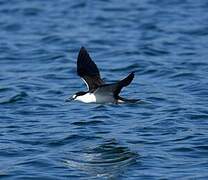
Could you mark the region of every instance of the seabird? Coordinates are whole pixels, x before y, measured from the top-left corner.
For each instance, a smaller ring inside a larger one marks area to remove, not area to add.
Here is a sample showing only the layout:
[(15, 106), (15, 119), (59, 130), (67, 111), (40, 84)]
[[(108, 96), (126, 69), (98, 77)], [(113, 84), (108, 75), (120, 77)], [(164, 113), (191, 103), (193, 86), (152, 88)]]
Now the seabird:
[(105, 84), (103, 80), (101, 78), (100, 73), (98, 69), (96, 64), (93, 61), (84, 47), (81, 47), (81, 48), (78, 55), (77, 62), (77, 73), (85, 83), (88, 87), (88, 91), (84, 92), (85, 91), (78, 92), (71, 97), (66, 100), (67, 101), (75, 100), (80, 101), (86, 103), (126, 103), (124, 102), (130, 103), (134, 103), (138, 101), (138, 99), (127, 99), (119, 96), (119, 92), (120, 93), (122, 88), (127, 86), (130, 84), (134, 77), (134, 72), (132, 72), (125, 78), (115, 83), (109, 84)]

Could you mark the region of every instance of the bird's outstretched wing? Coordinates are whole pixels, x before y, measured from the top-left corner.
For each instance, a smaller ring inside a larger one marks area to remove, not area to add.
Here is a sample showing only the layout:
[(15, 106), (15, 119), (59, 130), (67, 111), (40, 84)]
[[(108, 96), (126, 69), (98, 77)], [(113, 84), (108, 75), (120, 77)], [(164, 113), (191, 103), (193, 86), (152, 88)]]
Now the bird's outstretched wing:
[(82, 79), (86, 84), (89, 90), (91, 90), (95, 89), (100, 86), (104, 84), (104, 82), (101, 78), (99, 71), (96, 64), (93, 62), (89, 55), (87, 51), (84, 47), (81, 47), (81, 48), (78, 55), (77, 62), (77, 73)]
[(131, 73), (125, 78), (115, 83), (111, 84), (106, 84), (99, 87), (95, 92), (95, 94), (98, 93), (111, 93), (115, 98), (119, 98), (119, 93), (120, 93), (122, 88), (128, 86), (132, 81), (134, 77), (134, 72)]

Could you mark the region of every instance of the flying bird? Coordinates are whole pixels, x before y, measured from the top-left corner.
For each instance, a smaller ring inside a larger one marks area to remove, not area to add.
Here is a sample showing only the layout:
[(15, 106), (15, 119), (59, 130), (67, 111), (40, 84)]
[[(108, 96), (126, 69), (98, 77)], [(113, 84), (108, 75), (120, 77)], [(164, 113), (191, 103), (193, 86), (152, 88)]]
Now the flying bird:
[(125, 78), (117, 82), (110, 84), (105, 84), (105, 83), (101, 78), (99, 70), (97, 66), (94, 62), (89, 55), (87, 51), (84, 47), (81, 47), (81, 48), (78, 55), (77, 62), (77, 73), (85, 83), (87, 85), (88, 91), (82, 91), (78, 92), (71, 97), (66, 100), (67, 101), (77, 100), (86, 103), (116, 103), (114, 104), (121, 103), (134, 103), (140, 100), (138, 99), (127, 99), (119, 96), (120, 91), (121, 92), (122, 88), (127, 86), (130, 84), (134, 77), (134, 72), (132, 72)]

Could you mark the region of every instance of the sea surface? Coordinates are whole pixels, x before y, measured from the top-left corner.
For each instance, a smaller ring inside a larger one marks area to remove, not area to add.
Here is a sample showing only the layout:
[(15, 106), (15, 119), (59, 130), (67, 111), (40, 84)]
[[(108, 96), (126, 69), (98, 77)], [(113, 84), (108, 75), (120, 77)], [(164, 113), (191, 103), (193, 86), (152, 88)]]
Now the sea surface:
[[(85, 180), (106, 179), (118, 180), (185, 179), (208, 179), (208, 0), (202, 0), (101, 0), (97, 1), (83, 0), (76, 1), (62, 0), (57, 1), (47, 0), (0, 0), (0, 178), (8, 180), (63, 180), (68, 179), (72, 180), (81, 179)], [(78, 102), (66, 102), (64, 100), (78, 91), (86, 90), (85, 85), (76, 74), (76, 59), (81, 46), (86, 47), (92, 58), (97, 64), (105, 81), (111, 83), (123, 78), (135, 70), (135, 77), (132, 83), (121, 92), (122, 96), (130, 98), (141, 98), (141, 103), (116, 105), (112, 104), (86, 104)]]

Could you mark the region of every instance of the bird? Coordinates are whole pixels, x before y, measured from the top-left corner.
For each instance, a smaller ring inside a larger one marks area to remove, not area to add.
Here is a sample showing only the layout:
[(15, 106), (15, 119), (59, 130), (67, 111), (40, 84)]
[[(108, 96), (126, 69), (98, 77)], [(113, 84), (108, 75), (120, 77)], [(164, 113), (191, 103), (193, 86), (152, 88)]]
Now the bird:
[(120, 96), (119, 95), (120, 91), (121, 92), (122, 88), (128, 86), (132, 81), (134, 77), (134, 72), (132, 72), (125, 78), (121, 80), (114, 83), (108, 84), (105, 83), (103, 79), (102, 79), (98, 68), (94, 61), (91, 58), (88, 52), (85, 47), (81, 47), (77, 58), (77, 73), (85, 83), (88, 89), (87, 91), (81, 91), (76, 93), (72, 96), (66, 99), (66, 101), (80, 101), (86, 103), (101, 103), (99, 104), (108, 103), (112, 103), (116, 104), (121, 103), (135, 103), (139, 101), (141, 99), (127, 99)]

